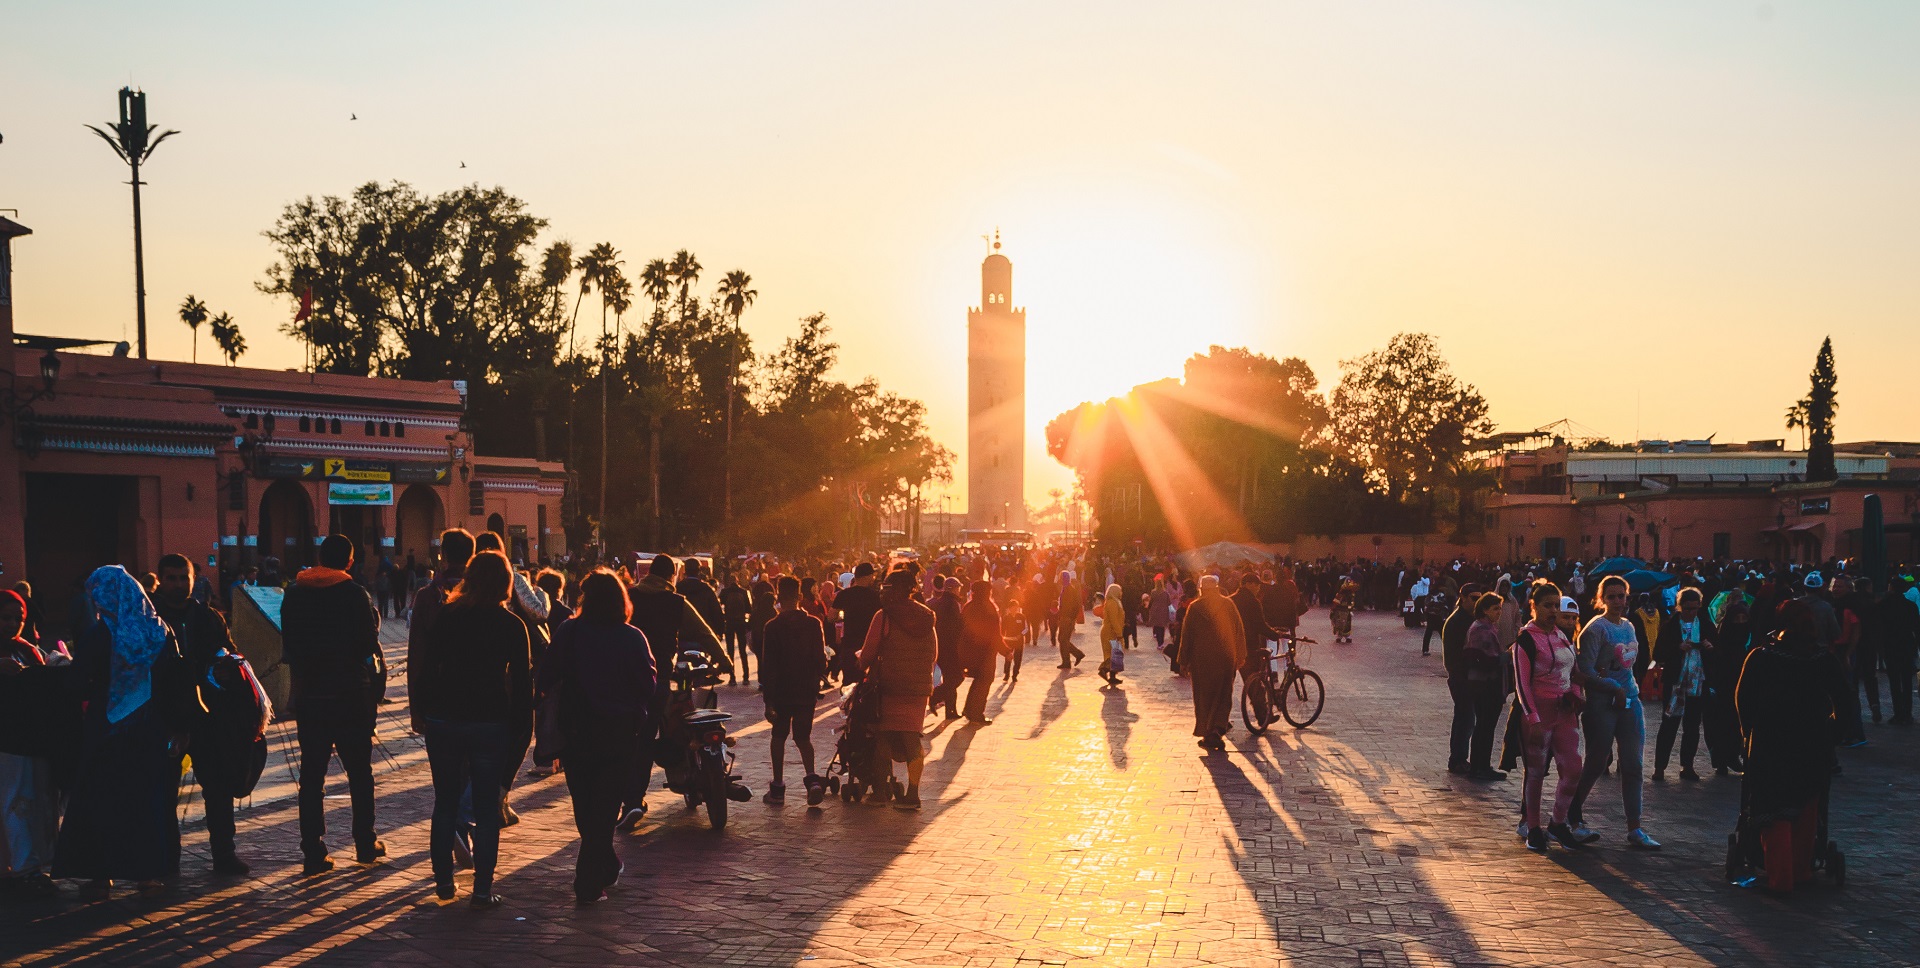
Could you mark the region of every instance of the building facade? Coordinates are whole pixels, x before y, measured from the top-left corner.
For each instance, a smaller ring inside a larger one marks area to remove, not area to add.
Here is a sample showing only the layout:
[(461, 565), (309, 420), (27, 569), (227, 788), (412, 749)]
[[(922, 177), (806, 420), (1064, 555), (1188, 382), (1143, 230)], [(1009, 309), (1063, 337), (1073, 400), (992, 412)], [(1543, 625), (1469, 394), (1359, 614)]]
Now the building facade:
[(1880, 495), (1891, 556), (1913, 562), (1920, 556), (1920, 444), (1885, 442), (1846, 443), (1836, 446), (1837, 481), (1805, 482), (1806, 452), (1785, 450), (1777, 440), (1739, 445), (1644, 443), (1634, 450), (1577, 451), (1558, 441), (1541, 446), (1506, 450), (1487, 460), (1499, 483), (1484, 503), (1484, 555), (1497, 560), (1568, 558), (1591, 561), (1621, 554), (1649, 560), (1707, 559), (1815, 562), (1859, 554), (1866, 495)]
[[(432, 562), (440, 529), (497, 530), (524, 563), (559, 555), (566, 545), (560, 514), (566, 471), (560, 463), (478, 456), (463, 422), (465, 393), (454, 381), (424, 382), (150, 360), (72, 351), (85, 341), (16, 334), (4, 271), (0, 271), (0, 346), (12, 361), (5, 440), (0, 442), (0, 566), (7, 581), (30, 580), (56, 633), (69, 624), (67, 608), (85, 575), (100, 565), (119, 563), (137, 575), (153, 569), (159, 556), (178, 552), (229, 577), (251, 564), (284, 578), (312, 562), (317, 541), (332, 532), (352, 538), (363, 579), (384, 558), (398, 565)], [(0, 218), (0, 270), (10, 261), (7, 243), (27, 230)]]
[(1026, 338), (1025, 310), (1011, 305), (1011, 263), (1001, 252), (997, 235), (981, 268), (982, 302), (968, 313), (968, 523), (972, 528), (1023, 529), (1027, 526), (1024, 493)]

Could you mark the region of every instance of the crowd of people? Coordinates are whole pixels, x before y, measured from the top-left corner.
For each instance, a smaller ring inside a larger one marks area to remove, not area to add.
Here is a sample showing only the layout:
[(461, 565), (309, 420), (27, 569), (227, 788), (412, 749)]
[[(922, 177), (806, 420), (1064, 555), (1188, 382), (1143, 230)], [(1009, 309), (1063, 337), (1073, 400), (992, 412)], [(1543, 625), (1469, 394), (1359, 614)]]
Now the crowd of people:
[[(684, 750), (661, 741), (670, 694), (689, 658), (758, 693), (771, 733), (767, 804), (785, 803), (791, 745), (808, 805), (820, 804), (829, 785), (811, 736), (822, 696), (864, 683), (876, 709), (868, 767), (885, 778), (864, 802), (918, 809), (928, 716), (986, 728), (992, 682), (1017, 683), (1028, 648), (1050, 647), (1064, 671), (1087, 658), (1076, 630), (1096, 625), (1102, 688), (1120, 689), (1145, 627), (1172, 674), (1191, 679), (1197, 745), (1224, 751), (1237, 680), (1262, 671), (1312, 608), (1325, 607), (1335, 642), (1351, 642), (1355, 611), (1415, 608), (1440, 648), (1451, 697), (1447, 770), (1491, 783), (1524, 766), (1518, 835), (1531, 850), (1584, 849), (1599, 839), (1581, 809), (1606, 775), (1618, 771), (1628, 847), (1659, 850), (1641, 816), (1649, 701), (1661, 709), (1650, 778), (1664, 783), (1677, 745), (1680, 780), (1693, 780), (1700, 741), (1717, 773), (1744, 773), (1745, 808), (1769, 854), (1768, 883), (1783, 891), (1803, 879), (1839, 747), (1866, 744), (1861, 687), (1873, 723), (1882, 722), (1878, 672), (1892, 681), (1890, 725), (1911, 725), (1920, 595), (1906, 577), (1876, 583), (1836, 562), (1817, 568), (1749, 562), (1668, 564), (1673, 579), (1637, 592), (1621, 575), (1594, 576), (1579, 562), (1523, 565), (1262, 561), (1222, 568), (1168, 556), (1090, 556), (1078, 548), (961, 551), (934, 559), (705, 559), (639, 555), (584, 572), (516, 565), (497, 534), (442, 533), (433, 569), (378, 588), (343, 535), (322, 540), (315, 564), (286, 579), (280, 618), (298, 751), (298, 829), (307, 877), (335, 869), (325, 818), (327, 769), (336, 757), (347, 778), (355, 861), (382, 861), (372, 763), (378, 710), (389, 688), (382, 620), (403, 615), (410, 727), (424, 739), (434, 791), (429, 854), (437, 896), (454, 899), (456, 869), (472, 869), (471, 904), (494, 907), (501, 831), (520, 822), (509, 797), (518, 777), (563, 774), (580, 842), (574, 890), (582, 904), (600, 900), (622, 873), (613, 837), (640, 826), (656, 765), (672, 787)], [(178, 788), (185, 756), (204, 797), (214, 872), (235, 877), (250, 871), (235, 845), (234, 803), (259, 780), (272, 708), (190, 560), (167, 554), (144, 582), (115, 565), (91, 573), (74, 641), (50, 642), (39, 633), (29, 587), (0, 596), (0, 804), (5, 806), (0, 888), (13, 897), (53, 896), (56, 877), (82, 880), (83, 897), (105, 897), (117, 880), (159, 894), (179, 868)], [(1552, 809), (1544, 810), (1547, 773), (1557, 771)]]

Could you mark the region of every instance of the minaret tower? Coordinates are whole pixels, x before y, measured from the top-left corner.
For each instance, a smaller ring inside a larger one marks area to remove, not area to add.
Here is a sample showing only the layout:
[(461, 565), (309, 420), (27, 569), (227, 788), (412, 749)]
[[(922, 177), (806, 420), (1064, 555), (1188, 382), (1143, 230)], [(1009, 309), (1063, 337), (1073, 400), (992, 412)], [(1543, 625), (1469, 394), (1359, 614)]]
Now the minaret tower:
[(1025, 310), (1011, 304), (1011, 263), (1001, 252), (998, 229), (982, 267), (982, 303), (968, 313), (968, 445), (967, 468), (969, 526), (973, 528), (1024, 529), (1026, 525), (1024, 490), (1026, 337)]

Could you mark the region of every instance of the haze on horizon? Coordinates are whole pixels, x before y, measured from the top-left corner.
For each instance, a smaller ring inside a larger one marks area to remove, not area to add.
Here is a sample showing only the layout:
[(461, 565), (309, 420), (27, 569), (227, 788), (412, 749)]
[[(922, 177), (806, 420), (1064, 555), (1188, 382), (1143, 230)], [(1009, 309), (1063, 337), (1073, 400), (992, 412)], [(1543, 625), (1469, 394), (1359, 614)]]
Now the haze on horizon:
[[(1339, 364), (1408, 329), (1435, 333), (1457, 373), (1483, 390), (1505, 430), (1569, 417), (1610, 437), (1779, 438), (1823, 335), (1833, 335), (1841, 374), (1840, 440), (1920, 438), (1907, 404), (1920, 331), (1920, 6), (1890, 2), (1638, 4), (1231, 3), (1179, 11), (1152, 4), (342, 4), (302, 11), (236, 3), (12, 6), (0, 23), (0, 204), (35, 232), (16, 246), (16, 324), (22, 332), (131, 339), (133, 281), (125, 168), (81, 125), (111, 119), (119, 86), (144, 87), (155, 124), (181, 130), (144, 169), (150, 336), (155, 358), (187, 359), (189, 334), (174, 312), (188, 292), (241, 320), (254, 366), (298, 367), (301, 348), (276, 330), (293, 308), (253, 291), (273, 255), (261, 234), (288, 201), (398, 178), (432, 193), (474, 181), (514, 192), (577, 246), (611, 241), (633, 266), (686, 247), (716, 275), (746, 268), (762, 295), (743, 321), (761, 351), (774, 350), (804, 313), (828, 313), (845, 371), (926, 401), (934, 435), (965, 458), (965, 310), (978, 301), (982, 234), (1001, 229), (1029, 325), (1027, 497), (1037, 506), (1072, 476), (1044, 453), (1044, 423), (1063, 410), (1169, 375), (1212, 343), (1307, 359), (1330, 388)], [(964, 507), (963, 464), (950, 491)]]

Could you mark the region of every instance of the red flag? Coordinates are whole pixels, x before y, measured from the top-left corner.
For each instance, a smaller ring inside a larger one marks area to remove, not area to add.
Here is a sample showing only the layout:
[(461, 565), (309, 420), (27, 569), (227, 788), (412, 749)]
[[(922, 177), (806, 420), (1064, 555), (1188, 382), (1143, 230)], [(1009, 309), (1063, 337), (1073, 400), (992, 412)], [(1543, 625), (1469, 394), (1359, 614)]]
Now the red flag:
[(313, 300), (311, 286), (303, 290), (300, 301), (300, 307), (294, 319), (295, 323), (303, 322), (311, 316)]

